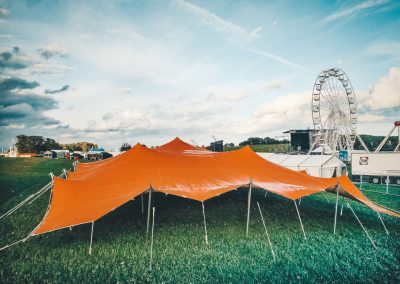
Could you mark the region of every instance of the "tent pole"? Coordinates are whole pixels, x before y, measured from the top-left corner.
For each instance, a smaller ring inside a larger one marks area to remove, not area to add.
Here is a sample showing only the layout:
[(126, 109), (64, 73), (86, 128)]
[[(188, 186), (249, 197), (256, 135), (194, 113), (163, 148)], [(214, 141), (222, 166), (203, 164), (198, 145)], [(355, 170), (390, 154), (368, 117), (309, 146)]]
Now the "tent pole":
[(209, 245), (208, 241), (208, 237), (206, 224), (205, 211), (204, 207), (204, 203), (202, 200), (202, 206), (203, 218), (204, 222), (205, 236), (205, 241), (207, 245)]
[(348, 202), (347, 203), (346, 201), (347, 205), (352, 212), (355, 217), (360, 225), (361, 225), (362, 228), (371, 242), (374, 248), (377, 250), (377, 248), (375, 244), (365, 228), (357, 216)]
[(271, 252), (274, 258), (275, 261), (276, 258), (272, 245), (268, 232), (266, 226), (262, 212), (258, 201), (257, 203), (261, 218), (265, 231), (269, 244), (270, 248), (271, 248)]
[(300, 216), (296, 201), (294, 200), (293, 199), (295, 206), (299, 219), (300, 223), (303, 233), (305, 239), (307, 239), (306, 236), (302, 221)]
[(387, 235), (389, 235), (389, 233), (386, 227), (380, 214), (377, 210), (374, 211), (376, 211), (381, 222), (384, 228)]
[(299, 207), (301, 203), (301, 197), (299, 200), (299, 205), (298, 203)]
[(249, 226), (250, 212), (251, 197), (252, 187), (252, 183), (251, 179), (250, 179), (248, 195), (248, 207), (247, 216), (246, 233), (246, 237), (248, 237)]
[(336, 187), (337, 194), (336, 195), (336, 201), (335, 210), (334, 225), (334, 234), (336, 234), (337, 217), (338, 206), (339, 194), (339, 182), (338, 185)]
[(341, 217), (343, 213), (344, 201), (344, 197), (343, 195), (341, 207), (340, 215)]
[(148, 197), (148, 210), (147, 219), (146, 234), (146, 238), (148, 237), (149, 229), (150, 217), (151, 209), (151, 205), (152, 189), (150, 185), (150, 187)]
[(152, 223), (151, 238), (150, 255), (150, 260), (149, 269), (151, 272), (152, 268), (152, 264), (153, 252), (153, 243), (154, 229), (154, 225), (155, 211), (155, 207), (153, 207), (153, 214)]
[(89, 250), (89, 255), (91, 255), (92, 249), (93, 234), (94, 225), (94, 221), (92, 222), (91, 231), (90, 245)]
[(363, 175), (360, 175), (360, 190), (362, 190), (363, 180)]
[(266, 197), (268, 193), (267, 189), (266, 191), (265, 189), (265, 196), (263, 197)]
[(389, 176), (387, 176), (386, 179), (386, 194), (388, 194), (389, 190)]

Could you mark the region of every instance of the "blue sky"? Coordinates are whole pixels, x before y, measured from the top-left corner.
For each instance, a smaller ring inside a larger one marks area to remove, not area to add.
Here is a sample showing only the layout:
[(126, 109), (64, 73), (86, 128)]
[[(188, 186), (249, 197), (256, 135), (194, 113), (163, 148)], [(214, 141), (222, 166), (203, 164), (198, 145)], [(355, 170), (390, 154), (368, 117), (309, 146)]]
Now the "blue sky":
[(193, 140), (200, 144), (208, 144), (214, 137), (237, 143), (251, 136), (273, 137), (288, 129), (312, 127), (310, 110), (311, 94), (315, 78), (324, 68), (337, 67), (343, 69), (351, 80), (358, 100), (359, 132), (385, 135), (400, 112), (400, 2), (395, 1), (136, 1), (0, 1), (0, 145), (8, 146), (13, 136), (22, 133), (56, 138), (60, 142), (92, 141), (108, 148), (115, 148), (124, 142), (156, 145), (178, 136), (188, 141)]

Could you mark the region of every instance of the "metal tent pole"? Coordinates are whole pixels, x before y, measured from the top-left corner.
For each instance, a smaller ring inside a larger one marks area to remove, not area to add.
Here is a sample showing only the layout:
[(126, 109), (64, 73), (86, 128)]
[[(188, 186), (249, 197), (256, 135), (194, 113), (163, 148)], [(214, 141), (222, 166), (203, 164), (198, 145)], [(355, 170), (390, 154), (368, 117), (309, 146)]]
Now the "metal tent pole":
[(360, 175), (360, 190), (362, 190), (363, 180), (363, 175)]
[(335, 212), (334, 223), (334, 234), (336, 234), (337, 217), (338, 206), (339, 192), (339, 191), (339, 182), (336, 188), (337, 193), (336, 198)]
[(298, 216), (300, 223), (303, 233), (305, 239), (307, 239), (306, 236), (302, 221), (300, 216), (298, 208), (295, 200), (293, 200), (295, 205), (295, 206)]
[(299, 207), (301, 203), (301, 197), (299, 200), (299, 205), (298, 203)]
[(389, 190), (388, 192), (389, 188), (389, 176), (387, 176), (386, 179), (386, 194), (388, 194)]
[(378, 215), (379, 218), (384, 228), (387, 235), (389, 235), (389, 233), (386, 227), (380, 214), (377, 210), (375, 210)]
[(155, 207), (153, 207), (153, 211), (152, 224), (151, 237), (150, 254), (150, 260), (149, 269), (151, 272), (152, 268), (153, 251), (153, 244), (154, 228), (155, 211)]
[(208, 241), (208, 237), (206, 224), (205, 211), (204, 206), (204, 202), (202, 202), (202, 206), (203, 218), (204, 222), (205, 236), (205, 241), (207, 245), (209, 244)]
[(374, 248), (377, 250), (377, 248), (375, 244), (365, 228), (357, 216), (348, 202), (347, 203), (346, 201), (347, 205), (352, 212), (355, 217), (360, 225), (361, 225), (362, 228), (371, 242)]
[(252, 183), (251, 179), (250, 179), (248, 195), (248, 207), (247, 216), (246, 233), (246, 237), (248, 237), (249, 226), (250, 214), (251, 195), (252, 189)]
[(89, 255), (91, 255), (92, 251), (92, 246), (93, 236), (94, 222), (94, 221), (92, 222), (91, 231), (90, 245), (89, 250)]
[(265, 231), (269, 244), (270, 248), (271, 248), (271, 252), (274, 258), (275, 261), (276, 258), (272, 245), (268, 232), (266, 226), (262, 212), (258, 201), (257, 203), (258, 207), (262, 221)]
[(341, 207), (340, 215), (341, 217), (343, 213), (344, 201), (344, 197), (343, 195)]
[(151, 208), (151, 202), (152, 192), (152, 188), (150, 184), (150, 187), (148, 197), (148, 210), (147, 219), (146, 234), (146, 238), (148, 237), (149, 229), (150, 218)]

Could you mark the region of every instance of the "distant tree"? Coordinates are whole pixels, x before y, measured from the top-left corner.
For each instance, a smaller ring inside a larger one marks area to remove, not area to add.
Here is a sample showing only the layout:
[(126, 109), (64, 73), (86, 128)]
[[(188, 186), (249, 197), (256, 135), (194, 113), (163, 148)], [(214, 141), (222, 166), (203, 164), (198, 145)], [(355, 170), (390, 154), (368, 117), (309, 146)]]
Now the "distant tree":
[(132, 148), (132, 146), (128, 143), (126, 142), (122, 144), (120, 148), (120, 151), (123, 152), (124, 152)]
[(76, 142), (78, 143), (65, 144), (61, 145), (64, 150), (77, 151), (81, 151), (86, 152), (90, 150), (92, 148), (98, 148), (98, 145), (94, 143), (86, 142)]
[(61, 145), (54, 140), (55, 139), (45, 138), (41, 136), (34, 136), (18, 135), (17, 137), (17, 141), (16, 145), (18, 152), (23, 153), (38, 153), (53, 149), (60, 149)]

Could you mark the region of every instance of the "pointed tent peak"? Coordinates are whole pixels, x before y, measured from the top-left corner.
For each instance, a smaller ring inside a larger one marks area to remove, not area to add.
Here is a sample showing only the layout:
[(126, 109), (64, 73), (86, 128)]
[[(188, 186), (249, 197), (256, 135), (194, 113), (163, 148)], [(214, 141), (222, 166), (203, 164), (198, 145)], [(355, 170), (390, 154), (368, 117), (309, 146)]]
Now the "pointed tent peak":
[(157, 151), (172, 152), (182, 152), (188, 150), (197, 150), (197, 147), (185, 142), (178, 137), (176, 137), (171, 141), (156, 148)]

